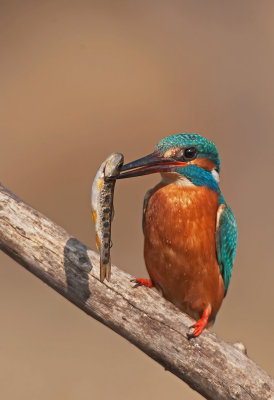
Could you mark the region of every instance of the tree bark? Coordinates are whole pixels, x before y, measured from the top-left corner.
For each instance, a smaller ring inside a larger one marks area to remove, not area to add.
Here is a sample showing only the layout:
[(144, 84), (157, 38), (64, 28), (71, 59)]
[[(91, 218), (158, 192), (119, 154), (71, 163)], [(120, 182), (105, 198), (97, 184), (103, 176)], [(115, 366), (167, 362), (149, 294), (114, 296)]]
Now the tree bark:
[(234, 345), (226, 343), (207, 330), (197, 339), (188, 340), (186, 335), (194, 321), (184, 314), (154, 291), (146, 288), (133, 289), (130, 275), (112, 265), (111, 282), (101, 283), (99, 279), (99, 255), (89, 249), (75, 238), (71, 237), (65, 230), (26, 204), (0, 184), (0, 249), (88, 314), (100, 321), (131, 342), (206, 398), (213, 400), (235, 399), (248, 400), (259, 400), (274, 399), (274, 381), (270, 376), (246, 356), (244, 347), (240, 344)]

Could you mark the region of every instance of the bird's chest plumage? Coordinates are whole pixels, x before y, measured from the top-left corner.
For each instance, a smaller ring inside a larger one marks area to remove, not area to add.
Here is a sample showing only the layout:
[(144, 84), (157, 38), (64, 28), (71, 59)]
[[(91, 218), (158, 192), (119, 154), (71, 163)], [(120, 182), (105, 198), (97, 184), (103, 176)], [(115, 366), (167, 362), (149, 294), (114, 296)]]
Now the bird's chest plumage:
[(146, 265), (150, 276), (154, 284), (162, 291), (164, 296), (180, 308), (195, 318), (200, 317), (206, 306), (210, 305), (212, 309), (211, 319), (215, 316), (221, 304), (224, 293), (224, 287), (216, 256), (215, 234), (216, 230), (216, 219), (219, 200), (219, 194), (205, 187), (187, 186), (180, 186), (174, 183), (163, 186), (159, 185), (149, 198), (146, 209), (144, 226), (145, 240), (144, 252)]

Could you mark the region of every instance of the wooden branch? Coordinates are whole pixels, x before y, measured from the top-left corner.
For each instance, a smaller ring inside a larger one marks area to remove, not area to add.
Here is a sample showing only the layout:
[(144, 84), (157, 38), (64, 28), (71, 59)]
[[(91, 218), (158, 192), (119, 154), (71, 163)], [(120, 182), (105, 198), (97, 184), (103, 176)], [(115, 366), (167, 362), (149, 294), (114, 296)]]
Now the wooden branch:
[(155, 292), (146, 288), (133, 289), (130, 275), (113, 266), (111, 282), (99, 282), (99, 256), (76, 239), (70, 236), (66, 231), (32, 208), (6, 189), (0, 184), (0, 248), (34, 274), (77, 306), (124, 337), (192, 387), (206, 398), (211, 400), (240, 399), (266, 400), (274, 397), (274, 383), (272, 378), (245, 355), (241, 345), (234, 346), (223, 341), (207, 330), (198, 338), (188, 341), (187, 337), (188, 327), (194, 322)]

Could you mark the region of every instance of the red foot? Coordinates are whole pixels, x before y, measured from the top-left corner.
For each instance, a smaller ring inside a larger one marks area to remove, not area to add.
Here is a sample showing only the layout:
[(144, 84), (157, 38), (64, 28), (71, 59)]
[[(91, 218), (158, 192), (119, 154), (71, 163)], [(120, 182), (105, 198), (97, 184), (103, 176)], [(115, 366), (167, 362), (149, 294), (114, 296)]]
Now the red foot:
[(134, 288), (141, 286), (144, 286), (149, 288), (153, 287), (153, 284), (151, 280), (147, 279), (139, 278), (135, 278), (137, 279), (133, 279), (132, 282), (135, 282)]
[(200, 319), (192, 326), (189, 328), (195, 328), (193, 333), (192, 333), (188, 335), (188, 339), (194, 338), (199, 336), (207, 325), (209, 316), (210, 316), (210, 309), (208, 308), (206, 308), (203, 313), (202, 318)]

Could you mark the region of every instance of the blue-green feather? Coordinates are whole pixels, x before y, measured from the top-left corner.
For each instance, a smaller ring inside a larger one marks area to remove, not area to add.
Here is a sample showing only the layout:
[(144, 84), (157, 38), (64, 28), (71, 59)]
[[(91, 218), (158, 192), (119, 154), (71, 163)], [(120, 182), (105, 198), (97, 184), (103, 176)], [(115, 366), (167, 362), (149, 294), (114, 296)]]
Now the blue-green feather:
[(236, 220), (233, 213), (231, 209), (227, 204), (223, 203), (224, 205), (223, 209), (220, 216), (219, 222), (219, 226), (216, 231), (216, 242), (217, 258), (222, 276), (224, 281), (225, 295), (226, 295), (231, 277), (233, 264), (235, 259), (237, 240), (237, 227)]
[(218, 151), (214, 142), (210, 141), (198, 134), (190, 134), (183, 133), (179, 134), (173, 135), (167, 137), (163, 139), (158, 143), (156, 147), (156, 151), (160, 151), (161, 155), (171, 148), (195, 146), (198, 151), (198, 158), (202, 158), (206, 157), (212, 161), (216, 165), (216, 169), (219, 173), (220, 167), (220, 161)]
[(184, 176), (191, 182), (196, 186), (206, 186), (215, 191), (216, 192), (220, 193), (220, 190), (217, 182), (213, 176), (212, 173), (196, 165), (188, 165), (185, 167), (178, 167), (174, 168), (174, 171)]

